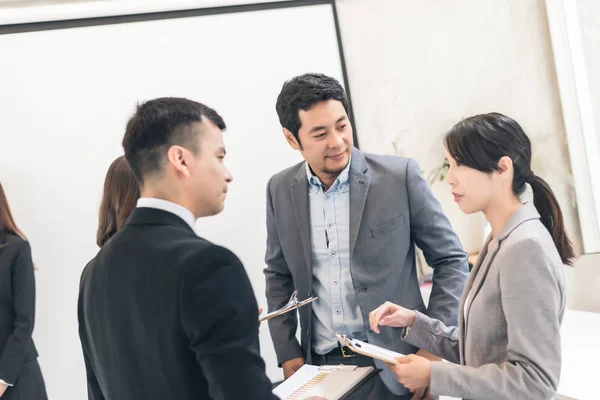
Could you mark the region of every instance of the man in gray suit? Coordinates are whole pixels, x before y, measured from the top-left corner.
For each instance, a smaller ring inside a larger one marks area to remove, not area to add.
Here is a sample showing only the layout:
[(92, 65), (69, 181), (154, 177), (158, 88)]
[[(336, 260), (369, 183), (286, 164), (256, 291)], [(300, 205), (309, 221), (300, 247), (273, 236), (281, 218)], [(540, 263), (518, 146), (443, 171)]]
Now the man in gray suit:
[[(405, 354), (429, 355), (402, 341), (398, 329), (383, 327), (379, 336), (369, 330), (369, 313), (387, 300), (420, 311), (449, 324), (456, 324), (459, 300), (468, 274), (467, 257), (441, 208), (421, 176), (417, 162), (407, 158), (366, 154), (354, 148), (346, 95), (339, 81), (321, 74), (304, 74), (284, 83), (276, 107), (286, 140), (293, 149), (298, 150), (306, 161), (281, 171), (270, 179), (267, 190), (267, 209), (266, 294), (270, 311), (283, 307), (297, 288), (300, 300), (310, 296), (319, 296), (318, 300), (299, 309), (301, 329), (301, 344), (296, 340), (297, 318), (294, 312), (269, 320), (269, 326), (279, 362), (287, 379), (306, 362), (314, 365), (331, 364), (375, 365), (384, 371), (362, 388), (356, 399), (408, 399), (412, 397), (383, 363), (352, 353), (346, 346), (341, 348), (334, 334), (341, 333)], [(433, 286), (428, 309), (424, 306), (417, 279), (415, 261), (415, 244), (423, 250), (427, 261), (434, 269)]]

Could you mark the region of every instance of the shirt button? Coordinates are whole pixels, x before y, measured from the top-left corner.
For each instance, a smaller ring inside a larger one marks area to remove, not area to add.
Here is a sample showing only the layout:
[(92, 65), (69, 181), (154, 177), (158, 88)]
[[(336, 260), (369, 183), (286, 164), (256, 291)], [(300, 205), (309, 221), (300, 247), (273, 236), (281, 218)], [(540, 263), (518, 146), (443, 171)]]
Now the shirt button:
[(327, 226), (328, 228), (332, 228), (333, 224), (332, 223), (328, 223)]
[(326, 195), (326, 199), (330, 199), (331, 196), (330, 195)]
[(332, 251), (330, 254), (332, 258), (333, 257), (337, 254), (336, 253)]
[(336, 312), (335, 310), (336, 314), (340, 315), (338, 314), (340, 314), (340, 310), (336, 310)]
[(336, 285), (337, 285), (338, 281), (337, 280), (333, 280), (333, 284)]

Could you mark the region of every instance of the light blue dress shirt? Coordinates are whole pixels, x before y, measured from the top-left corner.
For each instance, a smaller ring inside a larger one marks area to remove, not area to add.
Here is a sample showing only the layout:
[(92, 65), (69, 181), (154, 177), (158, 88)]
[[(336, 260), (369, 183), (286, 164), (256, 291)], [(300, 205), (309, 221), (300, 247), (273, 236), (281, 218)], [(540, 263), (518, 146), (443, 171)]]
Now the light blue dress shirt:
[(325, 354), (337, 347), (336, 333), (343, 333), (360, 340), (366, 340), (366, 334), (363, 320), (351, 274), (349, 226), (350, 200), (349, 162), (347, 167), (343, 170), (330, 188), (325, 193), (319, 178), (311, 173), (310, 167), (306, 163), (309, 195), (310, 228), (313, 278), (313, 295), (319, 298), (313, 303), (312, 328), (312, 351), (318, 354)]

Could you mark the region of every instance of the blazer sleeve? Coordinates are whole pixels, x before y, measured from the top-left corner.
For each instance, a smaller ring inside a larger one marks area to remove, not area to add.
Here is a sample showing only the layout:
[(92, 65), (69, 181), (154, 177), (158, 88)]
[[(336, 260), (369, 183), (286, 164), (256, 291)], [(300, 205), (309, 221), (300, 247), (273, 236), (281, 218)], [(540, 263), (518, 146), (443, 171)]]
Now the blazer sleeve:
[(501, 294), (501, 304), (507, 324), (507, 346), (508, 360), (499, 364), (487, 364), (477, 367), (460, 366), (447, 363), (432, 363), (430, 390), (433, 395), (443, 394), (455, 397), (471, 398), (510, 399), (524, 398), (533, 399), (549, 399), (555, 394), (558, 386), (561, 364), (561, 344), (559, 331), (563, 306), (563, 297), (554, 265), (547, 254), (546, 248), (536, 240), (532, 239), (516, 243), (507, 248), (502, 260), (497, 258), (494, 262), (501, 262), (499, 270), (499, 282)]
[[(266, 295), (269, 313), (282, 307), (287, 303), (294, 290), (293, 278), (284, 257), (280, 243), (275, 216), (271, 191), (271, 179), (267, 186), (267, 246), (265, 260), (267, 266), (264, 271), (266, 282)], [(268, 321), (270, 332), (278, 360), (279, 366), (290, 359), (304, 357), (301, 347), (296, 337), (298, 322), (296, 312), (290, 312)]]
[(105, 397), (101, 389), (90, 359), (90, 351), (85, 328), (85, 314), (83, 305), (85, 285), (84, 284), (88, 270), (87, 265), (82, 274), (80, 285), (80, 290), (78, 302), (78, 312), (79, 334), (83, 352), (87, 383), (88, 395), (88, 400), (105, 400)]
[(182, 323), (184, 330), (190, 341), (189, 347), (201, 367), (209, 389), (210, 398), (216, 400), (250, 398), (263, 399), (278, 399), (272, 393), (272, 386), (265, 372), (265, 365), (259, 352), (258, 333), (259, 328), (257, 303), (248, 277), (239, 259), (230, 251), (218, 246), (213, 246), (195, 255), (191, 256), (184, 267), (180, 288), (180, 302)]
[(434, 270), (433, 277), (433, 284), (428, 306), (427, 315), (448, 325), (457, 325), (459, 303), (468, 275), (468, 267), (467, 256), (442, 209), (440, 204), (434, 196), (425, 180), (421, 177), (418, 164), (413, 159), (408, 159), (406, 173), (410, 215), (410, 225), (411, 235), (415, 243), (423, 252), (427, 262)]
[(431, 318), (417, 311), (415, 320), (411, 328), (404, 328), (401, 336), (403, 340), (412, 345), (423, 349), (437, 356), (454, 363), (460, 363), (459, 347), (458, 328), (453, 326), (448, 328), (443, 322)]
[(4, 380), (7, 384), (13, 385), (18, 377), (24, 362), (26, 354), (32, 342), (31, 337), (34, 328), (35, 308), (35, 284), (34, 269), (31, 254), (31, 249), (28, 242), (24, 241), (22, 242), (16, 242), (9, 246), (21, 246), (16, 252), (16, 256), (13, 262), (12, 269), (12, 282), (14, 297), (13, 301), (15, 318), (13, 331), (10, 335), (0, 357), (0, 379)]

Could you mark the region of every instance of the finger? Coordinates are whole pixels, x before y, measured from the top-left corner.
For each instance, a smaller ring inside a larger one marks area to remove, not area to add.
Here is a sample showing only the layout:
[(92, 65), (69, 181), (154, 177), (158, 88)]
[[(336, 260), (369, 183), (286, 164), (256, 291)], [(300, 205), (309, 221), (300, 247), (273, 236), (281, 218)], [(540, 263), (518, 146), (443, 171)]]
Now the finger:
[(381, 306), (376, 309), (370, 312), (369, 315), (369, 321), (370, 329), (375, 332), (379, 334), (380, 332), (378, 326), (377, 314)]
[(263, 310), (262, 306), (261, 308), (260, 306), (258, 309), (258, 315), (260, 316), (262, 314)]
[(387, 303), (385, 303), (379, 307), (375, 310), (373, 312), (373, 318), (371, 322), (371, 329), (376, 332), (379, 333), (379, 328), (378, 326), (380, 321), (386, 314), (390, 313), (391, 309), (391, 305)]
[(393, 323), (394, 321), (393, 314), (389, 314), (380, 319), (378, 324), (381, 326), (387, 326)]
[(412, 358), (411, 355), (407, 355), (409, 356), (405, 356), (396, 358), (396, 361), (400, 364), (408, 364), (412, 362)]

